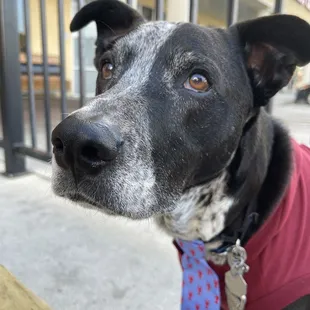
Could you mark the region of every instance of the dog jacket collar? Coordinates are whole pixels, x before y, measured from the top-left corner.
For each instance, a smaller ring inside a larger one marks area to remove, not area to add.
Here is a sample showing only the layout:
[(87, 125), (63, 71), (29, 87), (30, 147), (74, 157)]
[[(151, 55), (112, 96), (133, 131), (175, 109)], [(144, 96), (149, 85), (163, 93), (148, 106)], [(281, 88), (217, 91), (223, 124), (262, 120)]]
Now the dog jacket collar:
[(218, 248), (217, 249), (213, 249), (209, 252), (216, 254), (220, 254), (227, 253), (228, 249), (235, 245), (238, 239), (242, 245), (243, 241), (247, 234), (251, 232), (251, 230), (257, 223), (259, 216), (259, 214), (255, 212), (253, 208), (257, 205), (255, 203), (255, 206), (250, 206), (245, 217), (245, 220), (241, 228), (236, 231), (235, 231), (233, 235), (222, 234), (218, 237), (216, 237), (209, 242), (211, 243), (215, 241), (222, 241), (222, 245)]
[[(250, 310), (273, 309), (278, 310), (282, 309), (303, 296), (310, 294), (310, 206), (310, 149), (293, 141), (292, 143), (293, 159), (293, 168), (290, 183), (281, 201), (267, 220), (247, 243), (245, 247), (248, 257), (247, 262), (250, 267), (249, 272), (245, 274), (245, 279), (248, 285), (247, 302), (246, 309)], [(221, 293), (221, 308), (224, 310), (228, 309), (226, 300), (224, 275), (229, 269), (228, 265), (220, 266), (208, 262), (209, 266), (215, 271), (219, 278)], [(183, 254), (178, 246), (180, 260)]]
[(220, 310), (220, 295), (219, 280), (217, 275), (210, 267), (205, 259), (205, 249), (203, 241), (190, 241), (176, 240), (176, 244), (182, 249), (183, 254), (181, 258), (181, 263), (183, 271), (182, 293), (181, 310), (200, 310), (205, 309)]

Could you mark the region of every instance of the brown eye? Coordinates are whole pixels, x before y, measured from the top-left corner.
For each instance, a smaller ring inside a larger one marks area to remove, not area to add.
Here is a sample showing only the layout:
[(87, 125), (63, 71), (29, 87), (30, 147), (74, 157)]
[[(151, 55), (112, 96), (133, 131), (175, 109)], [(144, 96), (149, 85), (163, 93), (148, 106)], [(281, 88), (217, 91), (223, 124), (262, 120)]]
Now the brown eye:
[(105, 63), (102, 68), (102, 78), (106, 80), (111, 79), (113, 74), (113, 70), (114, 68), (112, 64), (110, 63)]
[(190, 76), (188, 80), (184, 83), (185, 88), (198, 92), (206, 92), (209, 88), (209, 84), (206, 77), (200, 74), (192, 74), (194, 75)]

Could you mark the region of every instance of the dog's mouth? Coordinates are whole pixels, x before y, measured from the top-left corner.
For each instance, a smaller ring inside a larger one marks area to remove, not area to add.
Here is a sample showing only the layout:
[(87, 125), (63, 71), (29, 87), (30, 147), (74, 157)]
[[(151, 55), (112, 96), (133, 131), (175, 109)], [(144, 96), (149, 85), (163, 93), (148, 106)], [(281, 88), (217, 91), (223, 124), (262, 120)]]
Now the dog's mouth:
[(108, 205), (104, 204), (104, 205), (82, 194), (75, 192), (71, 193), (67, 193), (63, 195), (60, 196), (71, 201), (72, 202), (76, 203), (84, 208), (90, 209), (94, 209), (103, 213), (107, 215), (116, 216), (128, 217), (128, 215), (124, 210), (120, 210)]
[(65, 198), (66, 198), (75, 203), (83, 205), (85, 207), (93, 209), (99, 209), (104, 212), (110, 214), (115, 214), (112, 209), (108, 209), (107, 207), (103, 207), (102, 205), (88, 197), (83, 195), (79, 193), (68, 193), (62, 196)]

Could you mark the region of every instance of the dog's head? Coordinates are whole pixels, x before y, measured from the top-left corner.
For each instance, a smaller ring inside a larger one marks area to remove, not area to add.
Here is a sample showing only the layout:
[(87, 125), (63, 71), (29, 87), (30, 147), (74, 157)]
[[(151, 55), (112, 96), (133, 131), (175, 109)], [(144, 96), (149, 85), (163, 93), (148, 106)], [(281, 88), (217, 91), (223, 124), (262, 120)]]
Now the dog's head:
[(56, 194), (101, 209), (107, 213), (139, 219), (172, 212), (188, 192), (204, 184), (212, 184), (212, 180), (221, 180), (234, 156), (246, 125), (267, 101), (289, 82), (296, 67), (310, 62), (310, 26), (298, 17), (283, 15), (265, 17), (235, 25), (227, 30), (208, 28), (188, 23), (146, 22), (133, 8), (114, 0), (103, 0), (89, 3), (77, 13), (71, 24), (71, 31), (77, 31), (92, 21), (96, 21), (98, 34), (96, 45), (95, 65), (98, 71), (96, 95), (86, 106), (74, 112), (56, 127), (51, 137), (54, 147), (53, 170), (53, 187)]

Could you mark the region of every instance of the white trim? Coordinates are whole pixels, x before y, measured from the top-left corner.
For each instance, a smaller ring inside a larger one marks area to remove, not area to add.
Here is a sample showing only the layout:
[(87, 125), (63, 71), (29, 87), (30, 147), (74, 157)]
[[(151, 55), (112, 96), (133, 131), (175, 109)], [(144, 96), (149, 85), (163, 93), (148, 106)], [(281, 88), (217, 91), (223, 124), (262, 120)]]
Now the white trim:
[(176, 0), (167, 0), (167, 21), (172, 22), (189, 22), (190, 8), (190, 0), (182, 0), (184, 1)]

